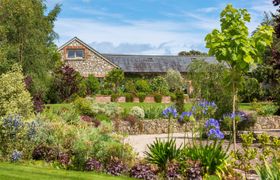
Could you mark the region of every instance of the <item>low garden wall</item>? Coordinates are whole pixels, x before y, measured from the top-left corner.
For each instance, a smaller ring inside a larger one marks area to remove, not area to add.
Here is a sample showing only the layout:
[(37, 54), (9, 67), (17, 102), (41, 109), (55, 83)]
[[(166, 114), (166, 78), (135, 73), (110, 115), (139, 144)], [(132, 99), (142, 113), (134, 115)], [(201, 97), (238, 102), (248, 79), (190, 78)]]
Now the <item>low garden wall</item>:
[[(115, 131), (122, 133), (133, 135), (138, 134), (160, 134), (167, 133), (168, 129), (168, 120), (166, 119), (160, 119), (156, 120), (142, 120), (138, 122), (136, 122), (133, 126), (130, 122), (124, 121), (122, 121), (114, 122)], [(257, 130), (280, 129), (280, 116), (268, 116), (266, 117), (258, 117), (255, 125), (253, 129)], [(177, 121), (173, 121), (171, 124), (174, 133), (180, 133), (184, 132), (184, 127), (180, 125)], [(187, 127), (187, 131), (191, 131), (192, 126), (190, 123)]]

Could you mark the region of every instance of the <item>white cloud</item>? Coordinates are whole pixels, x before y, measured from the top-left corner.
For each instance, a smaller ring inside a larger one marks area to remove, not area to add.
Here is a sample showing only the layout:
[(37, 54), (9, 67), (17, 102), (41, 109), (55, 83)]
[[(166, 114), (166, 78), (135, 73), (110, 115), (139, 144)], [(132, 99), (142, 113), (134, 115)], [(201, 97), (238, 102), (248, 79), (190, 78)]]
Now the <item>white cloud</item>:
[(217, 7), (208, 7), (206, 8), (202, 8), (197, 10), (197, 12), (207, 13), (211, 13), (216, 11), (220, 9)]

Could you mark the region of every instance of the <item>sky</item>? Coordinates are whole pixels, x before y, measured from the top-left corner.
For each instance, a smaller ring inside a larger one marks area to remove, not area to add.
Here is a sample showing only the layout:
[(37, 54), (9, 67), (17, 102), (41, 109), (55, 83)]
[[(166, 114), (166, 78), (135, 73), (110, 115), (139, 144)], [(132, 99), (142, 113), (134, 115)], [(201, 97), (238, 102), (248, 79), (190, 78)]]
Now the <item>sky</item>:
[(62, 10), (57, 19), (55, 26), (55, 32), (59, 34), (59, 39), (55, 42), (59, 46), (76, 36), (93, 47), (93, 48), (102, 53), (121, 54), (139, 54), (162, 55), (175, 55), (181, 51), (198, 50), (206, 52), (204, 37), (215, 28), (219, 28), (219, 17), (220, 13), (229, 2), (236, 8), (246, 8), (251, 15), (251, 22), (247, 24), (251, 33), (259, 24), (264, 16), (264, 12), (275, 12), (275, 8), (272, 4), (272, 0), (46, 0), (46, 4), (49, 9), (53, 8), (56, 3), (62, 4)]

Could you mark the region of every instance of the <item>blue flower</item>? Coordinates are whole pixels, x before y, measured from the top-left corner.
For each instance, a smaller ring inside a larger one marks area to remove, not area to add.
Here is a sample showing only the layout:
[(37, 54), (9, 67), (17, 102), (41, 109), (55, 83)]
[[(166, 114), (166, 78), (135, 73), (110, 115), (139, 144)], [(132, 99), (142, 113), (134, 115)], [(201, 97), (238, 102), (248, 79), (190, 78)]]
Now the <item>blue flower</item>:
[(169, 118), (173, 116), (175, 119), (177, 116), (177, 110), (176, 109), (172, 107), (169, 107), (165, 109), (165, 111), (164, 109), (162, 113), (164, 117)]
[(211, 128), (213, 129), (210, 129), (208, 133), (208, 137), (215, 139), (224, 139), (224, 134), (219, 130), (221, 129), (217, 129)]
[(14, 150), (11, 156), (11, 160), (12, 162), (16, 162), (20, 160), (22, 156), (22, 153), (20, 151)]
[(183, 123), (186, 118), (188, 119), (192, 116), (192, 112), (183, 112), (180, 117), (178, 121), (181, 123)]
[(212, 118), (210, 118), (210, 119), (206, 121), (205, 126), (207, 128), (213, 128), (213, 127), (217, 129), (221, 128), (220, 127), (219, 121)]

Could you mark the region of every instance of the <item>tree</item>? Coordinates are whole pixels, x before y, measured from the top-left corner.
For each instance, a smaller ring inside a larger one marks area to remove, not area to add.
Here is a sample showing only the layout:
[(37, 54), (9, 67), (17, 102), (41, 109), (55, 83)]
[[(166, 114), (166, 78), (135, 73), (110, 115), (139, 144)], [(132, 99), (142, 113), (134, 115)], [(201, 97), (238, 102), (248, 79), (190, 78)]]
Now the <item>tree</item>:
[(124, 79), (124, 72), (120, 69), (117, 68), (112, 70), (106, 75), (105, 80), (105, 82), (109, 84), (112, 88), (115, 93), (117, 93), (117, 90), (118, 92), (120, 86)]
[(26, 118), (28, 118), (32, 113), (33, 106), (32, 101), (30, 94), (27, 90), (24, 83), (24, 76), (23, 76), (21, 67), (16, 64), (11, 68), (11, 70), (7, 72), (0, 75), (0, 117), (3, 116), (12, 115), (17, 114)]
[[(206, 43), (206, 47), (209, 48), (209, 54), (215, 56), (218, 61), (227, 63), (227, 64), (231, 70), (231, 82), (233, 95), (232, 112), (234, 115), (236, 111), (236, 104), (238, 88), (242, 73), (249, 71), (250, 67), (254, 66), (257, 63), (262, 63), (262, 54), (271, 43), (272, 41), (273, 28), (271, 26), (265, 25), (260, 26), (253, 36), (249, 37), (249, 32), (247, 27), (245, 23), (250, 21), (250, 15), (246, 9), (235, 9), (230, 3), (221, 13), (220, 18), (221, 26), (221, 30), (214, 29), (212, 32), (207, 35), (205, 39)], [(234, 148), (236, 151), (236, 124), (234, 119), (233, 121), (233, 130)]]
[(190, 50), (189, 52), (185, 51), (182, 51), (177, 54), (180, 56), (207, 56), (208, 54), (207, 53), (195, 50)]
[(232, 93), (230, 92), (230, 88), (227, 82), (227, 79), (229, 75), (229, 70), (224, 64), (220, 63), (209, 63), (204, 60), (197, 59), (192, 61), (192, 62), (187, 68), (188, 73), (186, 79), (191, 80), (194, 91), (193, 90), (193, 95), (199, 99), (205, 99), (209, 101), (214, 101), (218, 107), (217, 111), (215, 113), (216, 118), (221, 119), (223, 115), (231, 112), (232, 102), (231, 104)]
[(0, 74), (8, 71), (15, 62), (22, 66), (24, 76), (29, 75), (32, 77), (34, 84), (34, 89), (31, 91), (35, 93), (39, 90), (42, 91), (46, 91), (47, 87), (46, 82), (50, 75), (50, 71), (53, 70), (56, 63), (60, 58), (53, 41), (58, 35), (53, 31), (54, 23), (58, 14), (60, 11), (60, 5), (56, 5), (54, 9), (50, 10), (47, 14), (47, 8), (43, 0), (0, 0), (0, 44), (5, 50), (0, 56)]
[(158, 93), (162, 95), (167, 95), (169, 91), (169, 87), (167, 82), (165, 78), (161, 76), (157, 76), (159, 77), (156, 77), (152, 80), (151, 85), (151, 87), (152, 91)]
[(166, 80), (170, 89), (171, 90), (173, 91), (178, 90), (182, 90), (183, 82), (184, 80), (179, 71), (173, 70), (174, 69), (169, 69), (167, 72), (166, 76), (165, 77)]

